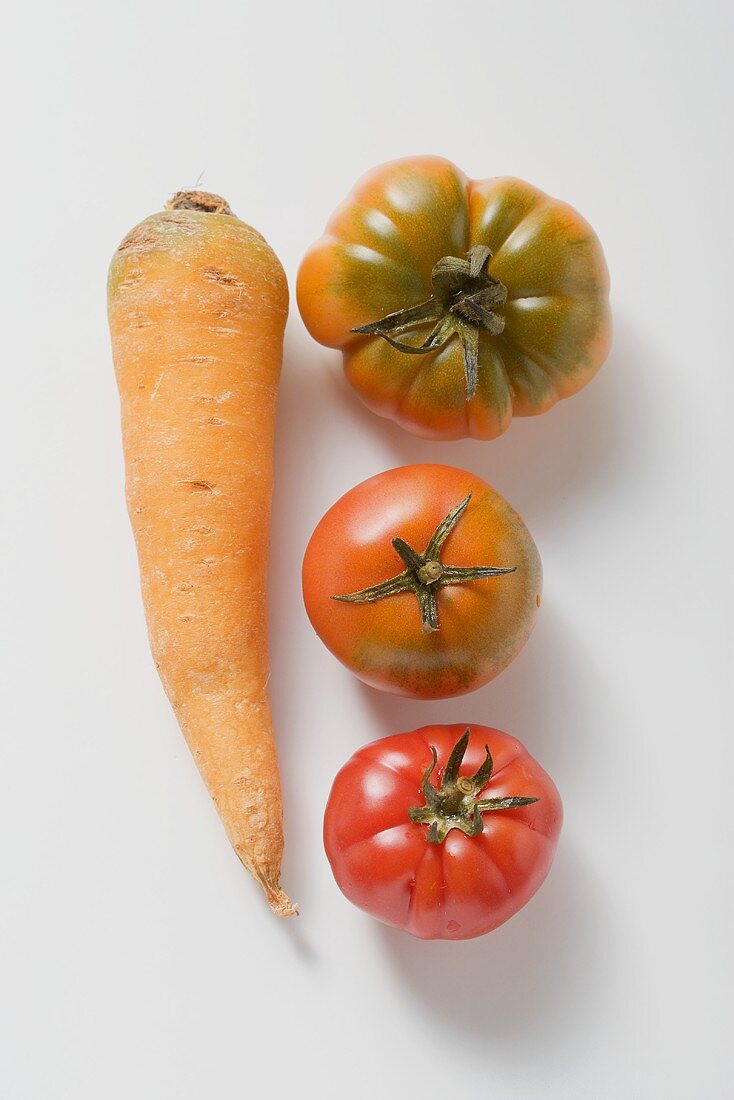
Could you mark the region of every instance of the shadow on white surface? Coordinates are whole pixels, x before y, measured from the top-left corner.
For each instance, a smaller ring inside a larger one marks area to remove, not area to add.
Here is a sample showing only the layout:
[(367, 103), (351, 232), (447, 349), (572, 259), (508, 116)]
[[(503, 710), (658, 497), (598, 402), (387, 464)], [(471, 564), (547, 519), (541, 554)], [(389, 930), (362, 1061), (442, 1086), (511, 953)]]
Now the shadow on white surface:
[[(285, 944), (284, 950), (289, 950), (304, 965), (310, 968), (318, 967), (321, 957), (307, 926), (301, 916), (296, 916), (285, 919), (276, 920), (277, 927), (281, 937)], [(298, 895), (294, 893), (294, 900), (298, 901)], [(291, 884), (289, 879), (287, 886)]]
[(525, 909), (492, 933), (474, 940), (454, 942), (422, 941), (385, 926), (379, 926), (379, 934), (394, 969), (426, 1014), (435, 1019), (446, 1036), (446, 1050), (451, 1050), (451, 1032), (478, 1037), (486, 1046), (508, 1049), (542, 1043), (550, 1048), (559, 1037), (580, 1044), (589, 1028), (594, 1027), (598, 1003), (614, 983), (610, 950), (615, 940), (611, 913), (592, 874), (571, 849), (562, 846), (547, 880)]
[(553, 771), (551, 760), (568, 760), (574, 778), (585, 773), (588, 753), (593, 751), (594, 716), (600, 707), (612, 707), (602, 675), (595, 669), (579, 639), (574, 638), (558, 609), (546, 602), (542, 618), (523, 651), (502, 675), (476, 692), (457, 697), (432, 701), (408, 699), (379, 692), (360, 683), (359, 690), (364, 703), (376, 716), (377, 737), (429, 724), (463, 722), (495, 726), (521, 739), (547, 770)]
[[(522, 511), (539, 541), (580, 553), (567, 530), (610, 502), (613, 513), (649, 492), (644, 351), (630, 327), (618, 319), (613, 353), (599, 376), (581, 393), (542, 416), (516, 420), (503, 438), (492, 442), (468, 440), (443, 444), (419, 439), (365, 409), (344, 379), (339, 357), (309, 342), (294, 320), (289, 327), (278, 427), (271, 563), (273, 706), (282, 764), (287, 842), (283, 884), (310, 914), (323, 867), (315, 864), (315, 845), (321, 848), (321, 816), (334, 772), (362, 742), (435, 722), (477, 722), (497, 726), (520, 738), (554, 778), (565, 801), (585, 798), (601, 768), (613, 765), (613, 748), (598, 736), (600, 712), (608, 725), (625, 718), (610, 671), (598, 666), (547, 575), (543, 605), (535, 631), (521, 654), (500, 677), (475, 693), (454, 699), (430, 701), (404, 699), (367, 688), (341, 668), (313, 636), (302, 606), (300, 561), (314, 524), (339, 495), (328, 487), (343, 482), (343, 491), (368, 474), (407, 462), (441, 462), (476, 470)], [(595, 889), (562, 837), (556, 865), (538, 897), (503, 929), (476, 943), (424, 945), (386, 929), (381, 934), (400, 974), (433, 1011), (436, 981), (445, 985), (471, 1027), (472, 1001), (481, 994), (483, 1029), (494, 1015), (506, 1021), (552, 1015), (554, 997), (582, 1007), (584, 983), (593, 988), (596, 956), (604, 941)], [(307, 965), (317, 965), (321, 955), (304, 920), (288, 923), (285, 933), (295, 951)]]
[(606, 364), (586, 388), (540, 416), (514, 419), (506, 433), (496, 440), (484, 441), (470, 439), (444, 442), (429, 441), (410, 434), (391, 421), (375, 415), (363, 405), (342, 374), (340, 362), (332, 357), (321, 372), (331, 378), (334, 402), (340, 406), (339, 415), (354, 421), (355, 430), (373, 433), (394, 456), (394, 465), (428, 462), (464, 467), (482, 476), (522, 512), (531, 527), (544, 524), (568, 509), (583, 510), (585, 497), (616, 489), (625, 481), (635, 483), (645, 472), (640, 450), (649, 436), (645, 429), (650, 412), (645, 392), (646, 365), (649, 355), (629, 322), (615, 314), (614, 344)]

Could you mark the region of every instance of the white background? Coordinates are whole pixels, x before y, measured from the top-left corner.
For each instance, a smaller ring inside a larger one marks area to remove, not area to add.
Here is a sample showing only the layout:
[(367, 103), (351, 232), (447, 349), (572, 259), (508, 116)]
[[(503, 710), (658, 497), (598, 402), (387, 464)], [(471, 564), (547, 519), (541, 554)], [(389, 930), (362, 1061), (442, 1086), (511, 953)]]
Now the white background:
[[(188, 1100), (255, 1095), (349, 1097), (717, 1098), (725, 1096), (724, 1019), (728, 1008), (730, 919), (724, 909), (733, 789), (731, 738), (732, 219), (730, 4), (720, 3), (457, 2), (385, 3), (156, 2), (19, 4), (4, 23), (2, 226), (2, 397), (3, 679), (0, 781), (0, 1096), (5, 1100)], [(147, 648), (132, 539), (124, 509), (118, 411), (105, 316), (105, 268), (124, 232), (199, 177), (269, 238), (294, 283), (299, 258), (362, 171), (395, 155), (444, 154), (474, 177), (513, 173), (578, 206), (603, 239), (612, 276), (616, 343), (606, 367), (586, 391), (539, 419), (517, 421), (499, 442), (420, 442), (364, 410), (341, 376), (338, 356), (311, 342), (292, 304), (278, 423), (272, 569), (272, 693), (282, 761), (287, 837), (284, 883), (303, 908), (298, 922), (277, 923), (231, 852), (163, 696)], [(433, 705), (389, 698), (359, 686), (312, 634), (300, 600), (299, 568), (307, 537), (325, 509), (355, 482), (395, 464), (436, 460), (472, 469), (492, 482), (523, 514), (543, 554), (546, 582), (540, 622), (526, 650), (499, 680), (474, 695)], [(519, 735), (557, 780), (567, 815), (556, 864), (543, 890), (514, 920), (487, 938), (467, 943), (423, 943), (379, 926), (340, 897), (321, 848), (321, 815), (333, 773), (362, 742), (433, 720), (489, 722)]]

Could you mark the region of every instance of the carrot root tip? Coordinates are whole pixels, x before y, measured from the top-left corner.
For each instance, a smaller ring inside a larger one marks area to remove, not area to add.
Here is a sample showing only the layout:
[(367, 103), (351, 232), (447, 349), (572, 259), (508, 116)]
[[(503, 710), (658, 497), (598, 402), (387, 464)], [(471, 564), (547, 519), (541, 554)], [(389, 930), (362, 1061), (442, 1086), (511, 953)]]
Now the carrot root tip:
[(299, 906), (293, 902), (281, 886), (279, 882), (279, 875), (269, 874), (260, 867), (256, 866), (248, 856), (244, 855), (240, 848), (236, 846), (235, 850), (240, 860), (258, 882), (262, 888), (272, 912), (277, 916), (285, 918), (299, 915)]
[(292, 901), (282, 888), (278, 885), (277, 887), (266, 890), (266, 895), (271, 909), (274, 914), (279, 917), (286, 918), (299, 915), (299, 908), (297, 904)]

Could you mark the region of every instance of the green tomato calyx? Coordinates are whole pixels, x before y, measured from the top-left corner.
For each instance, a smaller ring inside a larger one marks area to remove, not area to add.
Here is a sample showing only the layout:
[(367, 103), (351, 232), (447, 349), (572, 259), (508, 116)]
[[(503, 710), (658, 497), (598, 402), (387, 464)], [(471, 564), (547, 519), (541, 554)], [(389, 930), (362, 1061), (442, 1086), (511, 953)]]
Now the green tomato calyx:
[[(452, 256), (443, 257), (435, 265), (431, 274), (432, 296), (423, 303), (394, 312), (379, 320), (351, 330), (355, 334), (380, 336), (396, 349), (407, 354), (425, 354), (438, 350), (456, 335), (462, 342), (467, 401), (476, 396), (480, 329), (498, 336), (505, 327), (505, 319), (497, 310), (507, 299), (507, 288), (487, 271), (493, 253), (486, 245), (476, 245), (468, 251), (465, 259)], [(421, 345), (405, 344), (394, 337), (433, 322), (433, 327)]]
[(427, 840), (431, 843), (439, 844), (443, 842), (451, 829), (457, 828), (470, 838), (479, 835), (484, 829), (483, 813), (510, 810), (537, 802), (539, 798), (515, 796), (483, 799), (479, 797), (489, 781), (493, 770), (493, 762), (489, 747), (485, 745), (486, 757), (479, 769), (472, 776), (460, 775), (459, 770), (469, 742), (469, 726), (452, 750), (442, 776), (440, 785), (436, 787), (430, 783), (430, 778), (437, 765), (437, 750), (431, 745), (432, 760), (423, 776), (421, 787), (425, 801), (424, 805), (410, 808), (407, 814), (412, 822), (429, 825)]
[(465, 511), (471, 499), (470, 492), (441, 522), (433, 533), (426, 549), (422, 554), (417, 553), (403, 539), (395, 537), (392, 541), (392, 545), (406, 567), (402, 573), (362, 590), (344, 595), (335, 595), (330, 598), (341, 602), (356, 603), (371, 602), (407, 591), (414, 593), (418, 601), (424, 633), (430, 633), (439, 629), (436, 591), (444, 585), (457, 585), (476, 580), (516, 572), (516, 567), (493, 567), (488, 566), (458, 567), (445, 565), (440, 559), (443, 544)]

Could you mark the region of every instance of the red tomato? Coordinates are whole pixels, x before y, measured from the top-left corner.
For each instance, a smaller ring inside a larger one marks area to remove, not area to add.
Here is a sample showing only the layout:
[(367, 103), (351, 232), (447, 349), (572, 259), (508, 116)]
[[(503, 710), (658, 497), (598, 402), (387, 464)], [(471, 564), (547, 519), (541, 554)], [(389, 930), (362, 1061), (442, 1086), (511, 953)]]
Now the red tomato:
[(562, 801), (552, 781), (519, 741), (499, 730), (482, 726), (438, 725), (377, 740), (356, 752), (336, 776), (325, 812), (324, 844), (336, 881), (347, 898), (379, 920), (424, 939), (466, 939), (485, 934), (506, 921), (525, 905), (543, 882), (551, 865), (562, 823)]
[(303, 594), (310, 621), (328, 648), (363, 681), (382, 690), (419, 698), (441, 698), (472, 691), (494, 678), (513, 660), (529, 637), (540, 605), (542, 573), (537, 547), (521, 518), (495, 490), (474, 474), (451, 467), (425, 464), (402, 467), (373, 476), (344, 495), (323, 517), (310, 540), (303, 563)]

